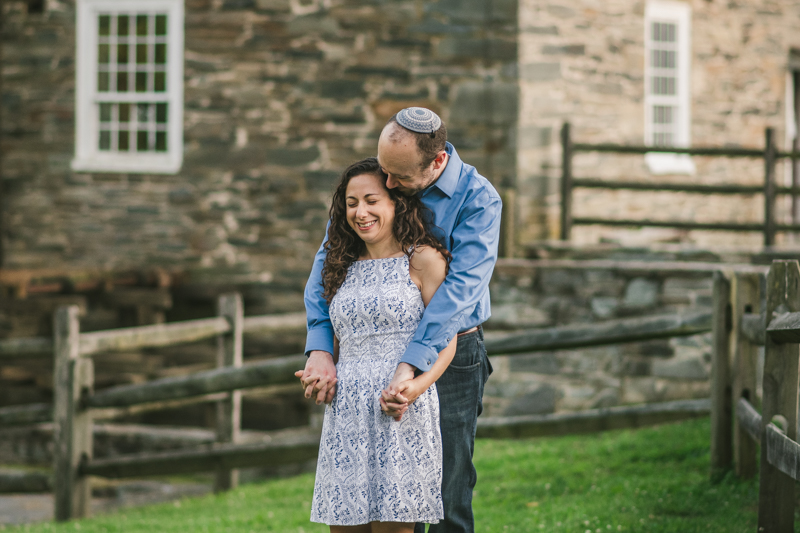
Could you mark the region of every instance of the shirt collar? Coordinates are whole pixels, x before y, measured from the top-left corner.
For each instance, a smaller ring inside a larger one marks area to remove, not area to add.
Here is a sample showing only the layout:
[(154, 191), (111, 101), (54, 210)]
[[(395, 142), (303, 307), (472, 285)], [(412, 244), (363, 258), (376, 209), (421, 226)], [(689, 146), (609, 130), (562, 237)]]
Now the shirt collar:
[(448, 154), (449, 158), (446, 166), (443, 172), (435, 182), (423, 192), (423, 196), (429, 190), (436, 187), (451, 199), (456, 190), (461, 173), (462, 167), (462, 162), (455, 149), (451, 143), (447, 142), (445, 150)]

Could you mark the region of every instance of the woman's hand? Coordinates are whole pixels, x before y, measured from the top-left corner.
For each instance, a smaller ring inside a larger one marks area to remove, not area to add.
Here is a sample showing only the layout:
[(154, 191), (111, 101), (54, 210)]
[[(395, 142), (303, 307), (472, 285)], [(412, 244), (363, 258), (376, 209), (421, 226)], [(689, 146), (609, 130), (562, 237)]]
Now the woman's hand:
[(312, 351), (309, 355), (304, 371), (296, 371), (295, 376), (300, 378), (306, 399), (314, 397), (317, 404), (326, 403), (330, 403), (335, 395), (337, 379), (336, 376), (336, 369), (333, 357), (329, 353), (321, 351)]

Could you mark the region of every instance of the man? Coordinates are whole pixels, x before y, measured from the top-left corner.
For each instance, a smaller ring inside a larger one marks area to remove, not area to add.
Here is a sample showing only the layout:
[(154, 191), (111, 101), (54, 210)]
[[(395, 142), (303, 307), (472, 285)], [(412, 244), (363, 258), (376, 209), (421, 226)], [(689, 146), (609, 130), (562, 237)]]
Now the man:
[[(405, 398), (397, 392), (402, 382), (413, 378), (416, 371), (428, 371), (441, 350), (458, 334), (457, 351), (449, 368), (437, 382), (444, 458), (442, 491), (445, 520), (430, 527), (429, 532), (473, 532), (472, 494), (477, 478), (472, 459), (477, 418), (481, 412), (483, 388), (491, 370), (484, 346), (481, 324), (490, 317), (489, 282), (497, 257), (502, 201), (493, 186), (471, 166), (462, 162), (453, 146), (447, 142), (446, 127), (438, 116), (428, 109), (414, 107), (401, 110), (385, 126), (379, 139), (378, 160), (387, 176), (387, 188), (396, 188), (403, 194), (416, 194), (433, 213), (434, 233), (453, 256), (447, 277), (430, 302), (389, 386), (381, 399), (382, 408), (391, 416), (399, 419), (415, 398)], [(306, 352), (310, 357), (300, 379), (308, 397), (315, 397), (317, 403), (330, 402), (335, 394), (336, 372), (332, 357), (333, 333), (326, 302), (322, 296), (321, 275), (325, 252), (322, 246), (316, 256), (305, 294), (308, 325)], [(417, 524), (415, 533), (424, 532), (424, 524)]]

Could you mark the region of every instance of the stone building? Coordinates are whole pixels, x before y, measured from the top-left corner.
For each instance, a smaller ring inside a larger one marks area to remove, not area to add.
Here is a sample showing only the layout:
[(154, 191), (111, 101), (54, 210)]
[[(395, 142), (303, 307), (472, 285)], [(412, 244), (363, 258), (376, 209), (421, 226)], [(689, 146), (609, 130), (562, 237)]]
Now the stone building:
[[(323, 236), (331, 189), (340, 171), (353, 160), (374, 154), (380, 129), (393, 112), (413, 104), (430, 107), (442, 116), (460, 156), (493, 182), (505, 199), (502, 255), (523, 255), (530, 245), (559, 235), (560, 127), (567, 120), (580, 142), (763, 147), (765, 127), (775, 128), (781, 149), (790, 147), (798, 128), (796, 47), (800, 49), (800, 6), (782, 1), (659, 0), (437, 0), (9, 0), (3, 1), (0, 100), (1, 253), (0, 337), (48, 334), (46, 311), (74, 298), (84, 305), (83, 328), (99, 329), (125, 323), (210, 316), (215, 295), (234, 286), (244, 292), (247, 315), (302, 310), (302, 292), (313, 256)], [(525, 327), (610, 318), (625, 312), (654, 312), (708, 303), (709, 282), (576, 275), (560, 282), (557, 274), (503, 275), (494, 284), (498, 327)], [(519, 386), (520, 394), (545, 394), (549, 411), (707, 394), (707, 343), (696, 341), (689, 363), (651, 363), (651, 351), (669, 358), (680, 344), (610, 350), (591, 390), (574, 385), (581, 366), (571, 354), (525, 360), (503, 367), (510, 373), (550, 376), (562, 370), (570, 374), (567, 393)], [(593, 216), (758, 222), (763, 208), (761, 199), (594, 190), (576, 192), (574, 210)], [(575, 174), (583, 177), (713, 183), (761, 183), (763, 161), (585, 154), (575, 158)], [(761, 235), (590, 226), (572, 231), (577, 244), (670, 242), (758, 247)], [(154, 314), (125, 308), (108, 291), (133, 284), (168, 293)], [(3, 395), (9, 381), (46, 376), (37, 370), (0, 370), (0, 404), (22, 402)], [(493, 413), (515, 412), (516, 400), (504, 397), (488, 403)], [(662, 393), (670, 376), (690, 379), (689, 385)], [(295, 350), (300, 342), (271, 340), (274, 351)], [(786, 202), (780, 203), (778, 216), (791, 220)], [(779, 180), (791, 180), (790, 169), (779, 167)], [(636, 301), (641, 290), (648, 294), (644, 307)]]

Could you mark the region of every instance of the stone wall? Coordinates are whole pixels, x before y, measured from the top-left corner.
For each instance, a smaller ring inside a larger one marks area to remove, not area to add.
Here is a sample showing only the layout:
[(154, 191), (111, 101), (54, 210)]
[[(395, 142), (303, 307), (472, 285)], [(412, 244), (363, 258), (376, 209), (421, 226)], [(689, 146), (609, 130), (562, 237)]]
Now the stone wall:
[[(519, 73), (520, 93), (518, 174), (521, 243), (559, 236), (560, 127), (564, 121), (571, 121), (576, 142), (642, 144), (644, 136), (644, 13), (646, 2), (641, 0), (560, 2), (548, 0), (521, 0), (519, 15)], [(738, 146), (764, 148), (764, 128), (774, 127), (781, 149), (786, 147), (787, 67), (791, 48), (800, 46), (800, 9), (795, 3), (754, 1), (722, 2), (687, 0), (691, 7), (691, 141), (698, 146)], [(594, 190), (577, 190), (572, 210), (579, 216), (610, 218), (657, 218), (665, 220), (762, 222), (763, 218), (763, 197), (709, 196)], [(653, 176), (647, 170), (643, 157), (588, 154), (575, 157), (575, 176), (650, 181), (763, 184), (763, 160), (730, 160), (695, 157), (696, 176)], [(694, 242), (702, 246), (760, 246), (762, 237), (758, 233), (742, 234), (652, 229), (634, 230), (579, 226), (572, 231), (575, 243), (595, 243), (602, 240), (636, 244), (660, 241)], [(777, 212), (783, 221), (789, 218), (788, 203), (780, 201)], [(777, 177), (784, 183), (789, 174), (780, 164)]]
[[(723, 255), (678, 247), (652, 249), (600, 246), (575, 249), (568, 248), (533, 247), (528, 251), (532, 256), (559, 259), (634, 261), (652, 261), (652, 268), (645, 271), (620, 268), (571, 269), (531, 268), (512, 261), (500, 261), (492, 281), (492, 317), (486, 324), (487, 336), (502, 335), (507, 331), (582, 323), (596, 323), (611, 319), (702, 310), (710, 312), (712, 303), (712, 281), (710, 272), (672, 272), (659, 269), (658, 261), (684, 261), (749, 263), (763, 259), (740, 254)], [(494, 372), (487, 384), (484, 399), (485, 412), (489, 417), (574, 411), (628, 404), (636, 404), (710, 397), (711, 333), (693, 336), (581, 349), (551, 351), (492, 358)]]
[(28, 12), (28, 2), (3, 1), (2, 138), (2, 175), (6, 193), (2, 211), (6, 227), (4, 268), (144, 268), (154, 266), (192, 271), (197, 276), (250, 275), (267, 290), (294, 289), (289, 309), (303, 308), (297, 297), (323, 235), (331, 189), (340, 171), (353, 160), (375, 154), (378, 135), (385, 121), (396, 111), (410, 105), (425, 105), (441, 113), (460, 155), (500, 187), (513, 183), (517, 108), (516, 63), (517, 3), (511, 0), (430, 1), (326, 0), (187, 0), (185, 6), (185, 139), (183, 169), (175, 175), (76, 173), (69, 170), (74, 148), (75, 9), (72, 0), (50, 0), (42, 12)]

